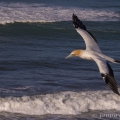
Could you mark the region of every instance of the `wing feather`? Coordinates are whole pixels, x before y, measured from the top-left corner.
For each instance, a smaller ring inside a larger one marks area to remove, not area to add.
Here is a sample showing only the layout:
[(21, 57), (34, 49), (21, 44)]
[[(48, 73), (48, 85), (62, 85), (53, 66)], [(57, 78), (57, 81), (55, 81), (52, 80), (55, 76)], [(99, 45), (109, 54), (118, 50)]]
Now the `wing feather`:
[(114, 74), (112, 69), (105, 59), (100, 58), (96, 58), (98, 59), (95, 59), (95, 61), (97, 64), (102, 77), (103, 77), (103, 79), (110, 89), (115, 93), (119, 95), (120, 95), (120, 92), (119, 94), (117, 83), (115, 79), (114, 78)]
[(119, 95), (120, 95), (120, 93), (118, 91), (117, 83), (115, 79), (111, 76), (109, 74), (105, 74), (104, 77), (104, 79), (109, 88), (112, 89), (113, 92)]
[(73, 14), (72, 21), (73, 19), (73, 24), (77, 31), (82, 37), (84, 40), (86, 45), (86, 49), (89, 50), (96, 51), (100, 53), (101, 53), (101, 51), (98, 45), (97, 41), (93, 35), (87, 30), (85, 25), (79, 20), (77, 16)]

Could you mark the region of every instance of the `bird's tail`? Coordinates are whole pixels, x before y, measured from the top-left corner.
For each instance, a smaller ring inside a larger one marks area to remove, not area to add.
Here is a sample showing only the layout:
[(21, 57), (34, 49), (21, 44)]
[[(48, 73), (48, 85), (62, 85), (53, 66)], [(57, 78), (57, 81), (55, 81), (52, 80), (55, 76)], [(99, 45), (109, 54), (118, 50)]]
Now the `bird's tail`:
[(120, 61), (118, 60), (116, 60), (107, 56), (103, 57), (108, 61), (114, 63), (120, 63)]
[(99, 54), (99, 56), (105, 59), (110, 62), (115, 63), (120, 63), (120, 61), (118, 60), (116, 60), (103, 54)]
[(120, 61), (118, 60), (113, 61), (116, 63), (120, 63)]

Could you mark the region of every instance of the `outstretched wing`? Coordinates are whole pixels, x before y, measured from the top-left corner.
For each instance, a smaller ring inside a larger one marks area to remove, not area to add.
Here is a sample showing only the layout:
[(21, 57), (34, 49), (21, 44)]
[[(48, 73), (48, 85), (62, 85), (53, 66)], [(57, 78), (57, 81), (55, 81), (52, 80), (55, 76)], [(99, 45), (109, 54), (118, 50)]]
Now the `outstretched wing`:
[(95, 51), (101, 53), (101, 51), (99, 47), (98, 46), (97, 40), (95, 38), (86, 28), (86, 26), (79, 20), (77, 16), (73, 14), (72, 18), (73, 22), (73, 24), (78, 33), (81, 35), (85, 42), (86, 46), (86, 50), (90, 50)]
[(97, 64), (99, 68), (99, 70), (101, 74), (101, 75), (103, 78), (103, 79), (110, 89), (115, 93), (119, 95), (120, 95), (120, 93), (118, 91), (117, 83), (115, 79), (114, 78), (114, 74), (112, 69), (108, 63), (107, 62), (107, 61), (101, 58), (97, 58), (96, 60), (95, 58), (95, 61)]

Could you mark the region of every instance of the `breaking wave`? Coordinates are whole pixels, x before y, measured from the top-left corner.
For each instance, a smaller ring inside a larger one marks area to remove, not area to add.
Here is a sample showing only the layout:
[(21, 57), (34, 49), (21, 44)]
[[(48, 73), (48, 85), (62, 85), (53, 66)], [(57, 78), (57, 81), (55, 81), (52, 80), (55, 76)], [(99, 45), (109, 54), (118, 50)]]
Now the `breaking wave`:
[(120, 97), (117, 95), (113, 93), (106, 90), (107, 91), (91, 91), (73, 92), (62, 92), (54, 94), (39, 95), (33, 96), (14, 97), (10, 97), (0, 98), (0, 109), (1, 113), (3, 111), (7, 112), (20, 113), (32, 115), (37, 115), (54, 114), (59, 114), (66, 115), (68, 114), (75, 115), (79, 114), (83, 112), (87, 112), (89, 110), (112, 110), (112, 109), (116, 110), (120, 110)]
[(63, 21), (67, 21), (71, 20), (71, 17), (73, 13), (77, 14), (81, 20), (90, 21), (119, 21), (120, 19), (120, 14), (114, 11), (104, 10), (99, 10), (86, 8), (69, 7), (53, 6), (49, 6), (44, 4), (40, 4), (34, 3), (35, 4), (19, 3), (0, 3), (0, 24), (12, 23), (17, 22), (50, 22)]

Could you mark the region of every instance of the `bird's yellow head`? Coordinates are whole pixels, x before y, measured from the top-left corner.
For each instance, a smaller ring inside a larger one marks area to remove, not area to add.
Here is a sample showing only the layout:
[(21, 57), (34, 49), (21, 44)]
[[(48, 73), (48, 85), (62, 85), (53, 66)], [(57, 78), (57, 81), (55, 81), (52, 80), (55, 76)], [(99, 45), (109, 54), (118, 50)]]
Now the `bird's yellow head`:
[(75, 56), (78, 57), (80, 57), (83, 51), (84, 50), (75, 50), (71, 52), (70, 55), (68, 55), (65, 59)]

